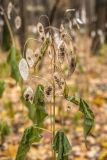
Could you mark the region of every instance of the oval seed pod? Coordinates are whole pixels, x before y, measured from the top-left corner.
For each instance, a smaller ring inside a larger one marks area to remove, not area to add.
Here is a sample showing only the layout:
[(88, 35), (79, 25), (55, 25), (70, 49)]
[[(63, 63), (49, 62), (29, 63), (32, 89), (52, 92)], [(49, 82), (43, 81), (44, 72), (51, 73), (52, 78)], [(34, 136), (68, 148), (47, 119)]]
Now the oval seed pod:
[(32, 88), (31, 87), (27, 87), (27, 88), (24, 93), (24, 97), (26, 101), (32, 102), (33, 101), (34, 93)]
[(26, 60), (29, 66), (29, 67), (33, 67), (34, 63), (34, 54), (32, 49), (30, 48), (29, 47), (26, 51)]
[(51, 46), (49, 46), (47, 50), (49, 58), (52, 59), (53, 59), (53, 54), (54, 56), (53, 50)]
[(25, 59), (23, 58), (22, 58), (19, 63), (19, 70), (21, 75), (23, 79), (23, 80), (27, 80), (29, 74), (29, 70), (28, 65)]
[(10, 20), (11, 18), (11, 14), (13, 7), (13, 6), (12, 2), (9, 2), (7, 9), (7, 15)]
[(40, 36), (40, 38), (43, 42), (45, 38), (45, 34), (44, 25), (43, 27), (42, 23), (39, 22), (37, 25), (37, 30)]
[(19, 29), (21, 26), (21, 17), (19, 16), (18, 15), (15, 19), (15, 25), (16, 29)]

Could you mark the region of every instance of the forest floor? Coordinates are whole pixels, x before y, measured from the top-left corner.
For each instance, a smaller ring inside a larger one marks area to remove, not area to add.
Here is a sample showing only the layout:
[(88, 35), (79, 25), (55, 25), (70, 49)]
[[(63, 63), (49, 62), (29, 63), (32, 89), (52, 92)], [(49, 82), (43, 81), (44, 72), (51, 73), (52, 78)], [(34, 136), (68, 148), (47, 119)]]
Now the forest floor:
[[(68, 138), (69, 138), (72, 145), (72, 150), (69, 156), (69, 160), (107, 160), (107, 72), (107, 55), (99, 55), (93, 56), (90, 52), (90, 39), (84, 35), (81, 40), (79, 37), (77, 48), (78, 46), (77, 54), (79, 57), (79, 63), (75, 72), (72, 76), (72, 79), (67, 82), (71, 85), (71, 93), (81, 95), (89, 102), (92, 109), (95, 115), (95, 126), (93, 130), (91, 135), (87, 138), (89, 148), (87, 150), (84, 143), (83, 128), (82, 130), (81, 119), (80, 121), (81, 116), (77, 110), (71, 108), (68, 113), (67, 109), (64, 118), (64, 126), (66, 126), (67, 134)], [(26, 107), (22, 105), (20, 98), (21, 94), (20, 87), (16, 85), (13, 79), (9, 77), (5, 77), (6, 84), (6, 88), (4, 93), (2, 99), (0, 99), (0, 119), (5, 119), (12, 126), (12, 130), (11, 134), (7, 137), (3, 147), (0, 148), (0, 160), (14, 160), (17, 152), (17, 148), (21, 139), (24, 129), (32, 124), (27, 115), (28, 113)], [(51, 142), (51, 135), (47, 133), (43, 133), (43, 140), (38, 144), (33, 144), (27, 156), (27, 160), (52, 160), (51, 155), (52, 155), (50, 146)], [(56, 128), (60, 128), (62, 124), (57, 117), (56, 119)], [(50, 123), (49, 119), (46, 119), (45, 125), (50, 130)], [(0, 59), (4, 59), (3, 54), (0, 54)], [(57, 111), (57, 114), (60, 114), (59, 111)]]

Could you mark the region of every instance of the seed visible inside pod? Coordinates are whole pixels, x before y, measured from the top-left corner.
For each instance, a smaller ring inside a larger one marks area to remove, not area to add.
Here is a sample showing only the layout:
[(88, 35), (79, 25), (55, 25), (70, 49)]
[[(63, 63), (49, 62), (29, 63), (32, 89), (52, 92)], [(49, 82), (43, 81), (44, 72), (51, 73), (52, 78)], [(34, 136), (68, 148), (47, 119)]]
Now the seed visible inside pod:
[(33, 97), (34, 95), (33, 91), (31, 87), (29, 87), (25, 90), (24, 95), (24, 97), (26, 101), (28, 101), (32, 102), (33, 101)]
[(45, 90), (46, 95), (49, 96), (51, 95), (52, 91), (52, 86), (47, 86), (47, 88)]
[(69, 71), (68, 76), (71, 76), (75, 70), (76, 66), (76, 59), (75, 55), (71, 55), (71, 58), (69, 66)]
[(58, 59), (60, 63), (63, 63), (65, 55), (65, 46), (63, 40), (58, 47)]
[(61, 88), (62, 90), (62, 85), (61, 78), (57, 72), (55, 72), (54, 75), (54, 80), (58, 86), (60, 90)]
[(43, 42), (46, 36), (45, 35), (44, 25), (43, 27), (42, 23), (39, 22), (37, 25), (37, 30), (40, 36), (40, 38)]
[(45, 96), (48, 101), (51, 101), (53, 88), (52, 87), (51, 85), (47, 86), (45, 88)]

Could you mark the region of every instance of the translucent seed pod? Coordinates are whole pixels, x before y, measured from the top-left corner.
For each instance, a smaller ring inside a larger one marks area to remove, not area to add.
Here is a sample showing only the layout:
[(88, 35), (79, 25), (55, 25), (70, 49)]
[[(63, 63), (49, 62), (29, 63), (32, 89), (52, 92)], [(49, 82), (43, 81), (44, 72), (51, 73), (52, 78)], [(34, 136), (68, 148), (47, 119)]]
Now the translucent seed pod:
[(34, 63), (34, 54), (32, 49), (31, 48), (27, 48), (26, 53), (26, 60), (29, 66), (29, 67), (33, 67)]
[(11, 14), (13, 7), (13, 6), (12, 2), (9, 2), (7, 9), (7, 15), (10, 20), (11, 18)]
[(19, 70), (21, 75), (23, 79), (23, 80), (27, 80), (29, 75), (29, 70), (28, 65), (25, 59), (23, 58), (22, 58), (19, 63)]
[(62, 40), (58, 47), (58, 59), (61, 64), (64, 62), (65, 54), (66, 50), (65, 52), (65, 45), (63, 41)]
[(15, 19), (15, 25), (16, 29), (19, 29), (21, 26), (21, 17), (19, 16), (18, 15)]
[(49, 46), (47, 50), (49, 58), (52, 59), (53, 59), (53, 50), (51, 46)]
[(42, 23), (39, 22), (37, 25), (37, 30), (40, 36), (40, 38), (43, 42), (46, 36), (45, 35), (44, 25), (43, 27)]
[(32, 88), (31, 87), (27, 87), (27, 88), (24, 93), (24, 97), (26, 101), (28, 101), (32, 103), (33, 101), (34, 93)]

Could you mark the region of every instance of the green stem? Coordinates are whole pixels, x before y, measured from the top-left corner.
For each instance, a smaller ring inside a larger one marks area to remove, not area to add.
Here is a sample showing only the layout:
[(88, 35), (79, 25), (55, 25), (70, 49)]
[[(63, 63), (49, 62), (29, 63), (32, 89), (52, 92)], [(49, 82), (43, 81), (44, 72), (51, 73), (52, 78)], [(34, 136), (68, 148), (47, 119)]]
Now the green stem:
[(39, 127), (35, 125), (34, 124), (34, 128), (36, 128), (47, 132), (52, 133), (50, 130), (43, 128)]
[[(53, 140), (55, 136), (55, 116), (56, 112), (55, 114), (55, 108), (56, 96), (55, 83), (53, 79)], [(54, 58), (53, 56), (54, 60), (53, 58), (54, 63), (55, 64), (56, 60), (56, 53), (55, 49), (54, 42), (52, 44), (54, 52)], [(55, 150), (53, 154), (54, 160), (56, 160), (56, 155)], [(53, 68), (53, 73), (54, 75), (56, 68), (54, 64)]]

